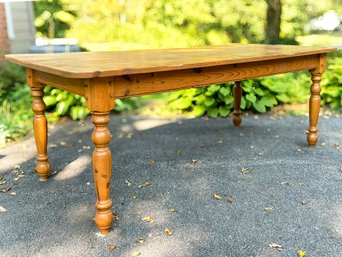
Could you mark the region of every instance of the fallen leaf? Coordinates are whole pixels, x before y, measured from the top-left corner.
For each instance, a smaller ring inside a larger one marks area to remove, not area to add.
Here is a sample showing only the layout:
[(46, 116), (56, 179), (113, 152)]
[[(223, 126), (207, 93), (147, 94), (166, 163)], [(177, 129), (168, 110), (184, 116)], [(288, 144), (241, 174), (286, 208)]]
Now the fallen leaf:
[(199, 148), (205, 148), (207, 146), (203, 144), (201, 144), (200, 143)]
[(7, 211), (4, 207), (0, 206), (0, 214), (2, 212), (6, 212)]
[(138, 195), (133, 195), (132, 198), (134, 199), (138, 199)]
[(268, 212), (269, 212), (273, 211), (273, 207), (271, 206), (267, 206), (263, 209)]
[(170, 228), (166, 228), (165, 227), (164, 232), (166, 236), (171, 236), (173, 234)]
[(303, 257), (307, 256), (307, 252), (302, 250), (299, 250), (298, 253), (298, 257)]
[(135, 242), (139, 244), (143, 244), (144, 243), (144, 239), (142, 238), (140, 238), (135, 241)]
[(231, 196), (228, 196), (227, 198), (227, 202), (232, 203), (233, 203), (235, 199)]
[(150, 160), (147, 162), (151, 165), (154, 165), (156, 162), (156, 160)]
[(141, 253), (136, 251), (132, 251), (134, 252), (131, 252), (131, 257), (136, 257), (140, 255)]
[(150, 186), (152, 184), (148, 181), (145, 181), (144, 183), (138, 186), (139, 188), (146, 187)]
[(118, 220), (119, 219), (118, 215), (114, 212), (112, 211), (113, 220)]
[(117, 248), (117, 245), (113, 243), (110, 243), (108, 246), (109, 251), (110, 250), (113, 250)]
[(172, 208), (171, 207), (170, 212), (178, 212), (178, 210), (174, 208)]
[(131, 188), (132, 184), (129, 180), (125, 180), (125, 182), (129, 188), (130, 186)]
[(283, 246), (280, 245), (275, 243), (271, 243), (270, 245), (269, 243), (269, 247), (273, 249), (278, 249), (276, 250), (282, 251), (283, 250)]
[(340, 144), (336, 143), (335, 143), (331, 145), (333, 146), (332, 147), (336, 148), (337, 149), (341, 148), (340, 147)]
[(240, 172), (243, 174), (246, 174), (251, 172), (249, 168), (241, 168)]
[(6, 184), (6, 180), (4, 179), (0, 179), (0, 185), (2, 185)]
[(4, 188), (0, 190), (0, 192), (5, 193), (6, 193), (11, 190), (11, 187), (7, 188)]
[(300, 203), (303, 205), (307, 205), (309, 202), (305, 200), (304, 200)]
[(142, 221), (152, 223), (156, 221), (150, 216), (146, 216), (141, 219)]
[(220, 195), (215, 193), (214, 195), (213, 193), (213, 197), (217, 200), (221, 200), (222, 198)]
[(10, 192), (9, 195), (14, 196), (18, 195), (17, 194), (16, 192)]
[(217, 142), (218, 144), (222, 144), (223, 142), (223, 140), (218, 140)]

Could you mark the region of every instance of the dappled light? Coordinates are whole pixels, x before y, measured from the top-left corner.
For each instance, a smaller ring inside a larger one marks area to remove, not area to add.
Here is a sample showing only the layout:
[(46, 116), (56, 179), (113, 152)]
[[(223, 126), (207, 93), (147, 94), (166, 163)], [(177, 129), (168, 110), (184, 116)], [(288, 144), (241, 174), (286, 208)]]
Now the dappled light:
[(60, 181), (62, 180), (71, 179), (76, 177), (80, 175), (91, 163), (91, 156), (87, 155), (82, 155), (75, 160), (71, 162), (60, 171), (58, 172), (56, 176), (54, 176), (54, 180)]

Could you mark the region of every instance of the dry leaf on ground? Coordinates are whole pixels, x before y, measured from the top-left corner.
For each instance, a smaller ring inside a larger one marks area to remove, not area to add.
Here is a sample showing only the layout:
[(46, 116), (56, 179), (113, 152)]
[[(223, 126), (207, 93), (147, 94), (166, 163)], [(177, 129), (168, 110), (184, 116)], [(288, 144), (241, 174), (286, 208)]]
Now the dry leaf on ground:
[(132, 184), (129, 180), (125, 180), (125, 182), (129, 188), (130, 186), (131, 188)]
[(307, 256), (307, 252), (302, 250), (299, 250), (298, 253), (298, 257), (303, 257)]
[(0, 214), (2, 212), (6, 212), (7, 211), (4, 207), (0, 206)]
[(248, 168), (241, 168), (240, 172), (243, 174), (246, 174), (251, 172), (252, 171)]
[(144, 239), (142, 238), (140, 238), (135, 241), (135, 242), (139, 244), (143, 244), (144, 243)]
[(273, 207), (271, 206), (267, 206), (263, 209), (268, 212), (269, 212), (273, 211)]
[(227, 198), (227, 202), (232, 203), (233, 203), (235, 199), (231, 196), (228, 196)]
[(4, 188), (0, 190), (0, 192), (5, 193), (6, 193), (11, 190), (11, 187), (7, 187), (9, 188)]
[(269, 247), (273, 249), (278, 249), (276, 250), (282, 251), (283, 250), (283, 246), (280, 245), (275, 243), (271, 243), (270, 245), (269, 243)]
[(221, 200), (222, 198), (220, 195), (215, 193), (214, 195), (213, 193), (213, 197), (217, 200)]
[(113, 243), (110, 243), (108, 246), (109, 251), (110, 250), (113, 250), (117, 248), (117, 245)]
[(165, 228), (164, 231), (165, 235), (170, 236), (173, 234), (173, 233), (170, 228)]
[(147, 162), (151, 165), (154, 165), (156, 162), (156, 160), (150, 160)]
[(134, 252), (131, 252), (131, 257), (136, 257), (140, 255), (141, 253), (136, 251), (132, 251)]
[(148, 181), (145, 181), (144, 183), (138, 186), (139, 188), (146, 187), (150, 186), (152, 184)]
[(150, 216), (146, 216), (141, 219), (142, 221), (152, 223), (156, 221)]

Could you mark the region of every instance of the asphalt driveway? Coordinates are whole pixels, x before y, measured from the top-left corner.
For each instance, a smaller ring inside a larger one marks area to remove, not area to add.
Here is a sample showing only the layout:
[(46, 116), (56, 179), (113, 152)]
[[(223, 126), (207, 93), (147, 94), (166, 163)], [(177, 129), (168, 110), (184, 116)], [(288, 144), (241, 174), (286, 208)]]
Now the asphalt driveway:
[(259, 257), (296, 256), (299, 250), (306, 251), (309, 257), (342, 257), (342, 117), (321, 118), (320, 123), (320, 139), (316, 149), (308, 149), (306, 142), (307, 117), (275, 117), (267, 115), (245, 117), (241, 128), (234, 128), (229, 119), (218, 119), (164, 120), (131, 116), (113, 116), (111, 121), (113, 162), (112, 190), (113, 210), (119, 215), (109, 235), (103, 238), (98, 235), (93, 220), (95, 195), (92, 181), (91, 160), (92, 145), (91, 141), (92, 125), (88, 119), (83, 123), (68, 121), (50, 128), (49, 152), (53, 175), (47, 182), (39, 182), (37, 176), (33, 171), (35, 148), (32, 137), (0, 150), (0, 191), (0, 256), (94, 256), (203, 257)]

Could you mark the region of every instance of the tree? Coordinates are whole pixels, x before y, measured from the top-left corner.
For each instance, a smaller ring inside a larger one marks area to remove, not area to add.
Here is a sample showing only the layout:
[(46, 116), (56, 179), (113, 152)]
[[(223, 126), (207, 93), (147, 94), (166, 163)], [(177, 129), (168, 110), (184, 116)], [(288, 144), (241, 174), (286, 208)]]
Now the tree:
[(280, 27), (281, 23), (282, 5), (281, 0), (266, 0), (267, 4), (267, 16), (266, 21), (265, 38), (265, 42), (268, 43), (274, 43), (279, 42), (280, 38)]

